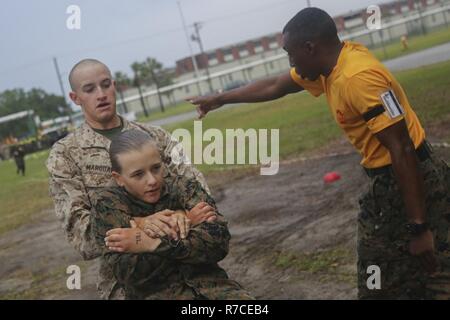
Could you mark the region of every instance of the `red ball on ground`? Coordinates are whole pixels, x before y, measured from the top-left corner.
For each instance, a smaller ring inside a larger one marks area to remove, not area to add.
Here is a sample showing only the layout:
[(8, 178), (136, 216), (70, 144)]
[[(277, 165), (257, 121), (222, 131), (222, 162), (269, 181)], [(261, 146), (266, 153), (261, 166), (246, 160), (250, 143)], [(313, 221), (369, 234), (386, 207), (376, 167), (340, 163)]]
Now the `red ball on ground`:
[(339, 173), (332, 171), (334, 172), (330, 172), (324, 175), (323, 179), (325, 183), (331, 183), (336, 181), (340, 179), (341, 179), (341, 177)]

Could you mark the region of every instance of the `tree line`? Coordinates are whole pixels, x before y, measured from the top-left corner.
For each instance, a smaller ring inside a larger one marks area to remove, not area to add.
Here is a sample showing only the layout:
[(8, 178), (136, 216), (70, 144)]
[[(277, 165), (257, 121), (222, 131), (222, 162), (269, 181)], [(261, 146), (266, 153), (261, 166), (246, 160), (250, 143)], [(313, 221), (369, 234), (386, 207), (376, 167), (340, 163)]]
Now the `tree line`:
[[(161, 88), (173, 84), (174, 73), (171, 69), (164, 68), (162, 63), (153, 58), (149, 57), (142, 62), (134, 62), (131, 66), (133, 73), (133, 77), (129, 78), (124, 72), (117, 72), (113, 75), (116, 82), (116, 88), (122, 101), (124, 100), (124, 96), (123, 92), (130, 87), (137, 87), (140, 98), (140, 101), (143, 112), (146, 117), (149, 115), (148, 107), (143, 96), (142, 86), (155, 86), (157, 93), (161, 111), (164, 112), (165, 110), (162, 96), (166, 96), (170, 100), (171, 104), (175, 104), (173, 94), (173, 90), (166, 91), (163, 93), (159, 92)], [(128, 108), (125, 101), (122, 104), (125, 112), (128, 112)]]

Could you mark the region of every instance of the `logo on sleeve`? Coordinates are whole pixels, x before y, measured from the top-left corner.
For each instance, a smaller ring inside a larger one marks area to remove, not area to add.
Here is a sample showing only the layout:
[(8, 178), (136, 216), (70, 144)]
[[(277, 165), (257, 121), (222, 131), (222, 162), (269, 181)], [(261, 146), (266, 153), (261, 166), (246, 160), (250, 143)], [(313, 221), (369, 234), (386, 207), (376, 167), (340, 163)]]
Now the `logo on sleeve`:
[(405, 113), (403, 108), (399, 102), (393, 91), (394, 90), (389, 90), (389, 91), (382, 93), (380, 97), (382, 102), (389, 117), (392, 119), (402, 115)]

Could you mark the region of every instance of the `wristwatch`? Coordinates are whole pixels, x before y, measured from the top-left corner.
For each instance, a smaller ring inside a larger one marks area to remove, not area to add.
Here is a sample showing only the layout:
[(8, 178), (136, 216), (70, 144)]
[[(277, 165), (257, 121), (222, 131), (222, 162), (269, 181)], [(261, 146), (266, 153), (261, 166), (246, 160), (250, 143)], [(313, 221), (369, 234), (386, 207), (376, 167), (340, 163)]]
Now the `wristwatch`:
[(412, 223), (407, 223), (406, 226), (408, 233), (414, 236), (418, 236), (425, 232), (425, 231), (429, 230), (429, 226), (428, 223), (425, 222), (420, 224)]

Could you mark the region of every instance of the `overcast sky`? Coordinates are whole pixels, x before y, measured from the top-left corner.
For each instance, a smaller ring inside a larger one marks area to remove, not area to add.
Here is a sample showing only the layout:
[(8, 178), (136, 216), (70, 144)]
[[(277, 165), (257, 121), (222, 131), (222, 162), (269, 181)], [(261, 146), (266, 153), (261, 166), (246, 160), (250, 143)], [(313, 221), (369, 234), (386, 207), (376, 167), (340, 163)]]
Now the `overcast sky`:
[[(127, 1), (111, 0), (2, 0), (0, 15), (0, 92), (7, 89), (39, 87), (49, 92), (60, 94), (58, 82), (51, 57), (57, 57), (67, 94), (68, 88), (67, 75), (74, 63), (84, 58), (90, 57), (102, 60), (111, 68), (112, 72), (121, 71), (131, 74), (130, 66), (132, 62), (142, 60), (149, 56), (155, 57), (167, 66), (174, 66), (176, 60), (189, 55), (189, 51), (182, 25), (176, 0), (131, 0)], [(195, 22), (204, 22), (201, 31), (204, 46), (206, 50), (279, 31), (294, 14), (306, 6), (306, 0), (180, 0), (188, 26)], [(336, 15), (376, 4), (380, 0), (311, 0), (312, 5), (324, 9), (332, 15)], [(66, 26), (66, 21), (70, 15), (65, 12), (70, 5), (78, 5), (81, 10), (81, 30), (69, 30)], [(197, 44), (192, 43), (195, 54), (199, 51)]]

